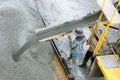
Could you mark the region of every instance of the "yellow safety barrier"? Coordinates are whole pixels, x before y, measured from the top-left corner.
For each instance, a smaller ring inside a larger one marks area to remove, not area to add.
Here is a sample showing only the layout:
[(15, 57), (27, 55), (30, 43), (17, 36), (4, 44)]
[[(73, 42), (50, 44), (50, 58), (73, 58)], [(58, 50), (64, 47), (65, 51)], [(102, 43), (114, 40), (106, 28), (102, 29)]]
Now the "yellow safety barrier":
[[(117, 6), (114, 11), (110, 20), (110, 21), (105, 29), (100, 37), (100, 38), (94, 51), (94, 54), (97, 54), (100, 49), (100, 48), (105, 37), (110, 25), (111, 25), (112, 21), (114, 17), (118, 7), (120, 4), (120, 0), (119, 0), (119, 4), (118, 2)], [(103, 15), (100, 15), (99, 19), (103, 18), (101, 16)], [(105, 0), (103, 1), (103, 5), (105, 2)], [(103, 6), (104, 9), (104, 5)]]
[[(120, 69), (119, 64), (117, 60), (114, 55), (107, 55), (105, 56), (97, 56), (96, 58), (97, 64), (98, 64), (100, 69), (104, 76), (105, 80), (120, 80)], [(106, 68), (105, 67), (102, 61), (101, 62), (101, 58), (105, 58), (103, 57), (109, 57), (107, 58), (112, 57), (113, 57), (113, 58), (115, 61), (117, 66), (116, 67)]]

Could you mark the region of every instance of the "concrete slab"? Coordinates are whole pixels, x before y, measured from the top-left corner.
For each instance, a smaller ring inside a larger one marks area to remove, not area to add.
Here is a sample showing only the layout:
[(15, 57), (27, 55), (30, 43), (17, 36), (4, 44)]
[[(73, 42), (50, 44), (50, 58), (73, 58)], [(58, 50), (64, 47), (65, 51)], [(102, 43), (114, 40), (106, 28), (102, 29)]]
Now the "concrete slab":
[[(26, 51), (24, 55), (22, 55), (20, 61), (18, 62), (14, 62), (12, 58), (13, 53), (14, 53), (20, 49), (24, 44), (26, 42), (32, 38), (35, 34), (34, 31), (38, 28), (44, 27), (43, 23), (39, 15), (37, 14), (39, 14), (36, 9), (34, 0), (0, 0), (0, 80), (53, 80), (53, 68), (49, 65), (48, 64), (52, 59), (54, 54), (51, 53), (55, 53), (54, 52), (49, 42), (41, 44), (36, 45), (38, 46), (33, 46)], [(32, 49), (32, 53), (30, 52)]]

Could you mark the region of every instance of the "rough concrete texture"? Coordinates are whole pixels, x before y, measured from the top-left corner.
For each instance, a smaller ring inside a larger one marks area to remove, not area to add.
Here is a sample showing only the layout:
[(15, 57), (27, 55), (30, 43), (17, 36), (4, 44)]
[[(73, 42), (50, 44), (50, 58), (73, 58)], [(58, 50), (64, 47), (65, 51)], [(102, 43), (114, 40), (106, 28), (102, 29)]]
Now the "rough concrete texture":
[[(32, 47), (28, 50), (26, 51), (24, 55), (22, 55), (20, 60), (18, 62), (14, 62), (12, 59), (12, 54), (19, 50), (24, 44), (26, 42), (31, 39), (34, 34), (35, 29), (42, 27), (44, 27), (39, 14), (35, 6), (35, 4), (33, 0), (0, 0), (0, 79), (3, 80), (53, 80), (53, 76), (52, 72), (53, 72), (52, 68), (48, 65), (49, 62), (52, 58), (53, 54), (53, 50), (51, 47), (49, 42), (47, 43), (42, 43)], [(85, 16), (89, 13), (93, 13), (94, 11), (98, 11), (99, 9), (95, 3), (94, 0), (88, 0), (85, 2), (84, 3), (85, 0), (50, 0), (52, 1), (46, 0), (38, 0), (39, 3), (40, 1), (39, 7), (39, 11), (40, 11), (45, 22), (47, 26), (68, 21), (69, 20), (79, 19)]]
[(24, 44), (24, 43), (32, 38), (32, 36), (34, 36), (35, 29), (39, 28), (44, 27), (43, 23), (37, 10), (35, 5), (36, 5), (34, 1), (32, 0), (0, 0), (0, 80), (53, 80), (53, 71), (52, 67), (47, 64), (51, 61), (52, 57), (53, 59), (53, 54), (51, 53), (54, 53), (52, 48), (49, 42), (45, 43), (42, 43), (32, 47), (27, 50), (24, 55), (23, 54), (18, 62), (14, 62), (12, 59), (12, 54), (19, 50)]
[[(87, 1), (85, 2), (82, 0), (80, 2), (75, 0), (73, 1), (67, 1), (69, 0), (61, 1), (55, 0), (48, 2), (50, 1), (44, 0), (45, 1), (40, 0), (36, 0), (38, 3), (38, 8), (40, 12), (44, 22), (45, 22), (45, 25), (49, 28), (40, 29), (40, 31), (38, 30), (37, 36), (26, 43), (25, 42), (24, 46), (19, 49), (16, 53), (17, 54), (13, 56), (14, 60), (17, 61), (20, 55), (27, 49), (31, 46), (37, 43), (34, 42), (36, 42), (40, 39), (41, 39), (52, 36), (58, 34), (65, 32), (71, 31), (73, 29), (79, 27), (88, 26), (86, 25), (94, 24), (98, 18), (99, 16), (100, 10), (95, 2), (95, 0)], [(54, 8), (55, 6), (55, 9), (51, 9), (52, 5), (55, 1), (56, 2)], [(56, 8), (57, 10), (64, 14), (60, 15), (59, 16), (58, 12), (55, 11)], [(50, 13), (52, 12), (57, 14), (57, 15)], [(78, 8), (78, 5), (80, 9), (74, 9), (77, 8)], [(55, 25), (53, 26), (48, 26), (50, 25)], [(63, 4), (64, 2), (64, 6)], [(74, 6), (75, 8), (73, 8)], [(77, 4), (78, 3), (80, 4)]]
[[(41, 15), (43, 19), (47, 26), (49, 26), (62, 23), (76, 20), (80, 20), (85, 17), (91, 14), (93, 14), (99, 11), (100, 11), (100, 9), (96, 2), (96, 0), (36, 0), (38, 3), (38, 7)], [(113, 0), (111, 1), (115, 2), (118, 0)]]
[(38, 4), (39, 10), (47, 26), (48, 25), (53, 25), (59, 23), (63, 23), (67, 21), (78, 19), (82, 19), (84, 17), (89, 13), (94, 13), (94, 12), (99, 10), (99, 8), (95, 2), (95, 0), (85, 0), (87, 1), (81, 0), (49, 0), (51, 1), (47, 0), (37, 0), (39, 4), (39, 6)]

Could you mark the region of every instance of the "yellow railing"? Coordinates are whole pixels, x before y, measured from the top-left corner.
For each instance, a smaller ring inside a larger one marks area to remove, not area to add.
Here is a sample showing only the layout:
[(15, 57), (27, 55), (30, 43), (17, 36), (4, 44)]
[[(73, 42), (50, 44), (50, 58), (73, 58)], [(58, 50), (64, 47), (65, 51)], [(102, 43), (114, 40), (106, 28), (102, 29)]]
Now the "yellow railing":
[[(97, 54), (100, 49), (100, 48), (105, 37), (110, 25), (111, 25), (116, 12), (118, 7), (120, 4), (120, 0), (119, 1), (114, 11), (110, 20), (110, 21), (105, 29), (101, 35), (99, 40), (94, 51), (94, 55)], [(103, 14), (101, 12), (100, 18), (99, 16), (99, 20), (101, 20)], [(104, 0), (103, 3), (102, 8), (104, 8), (104, 4), (106, 0)]]

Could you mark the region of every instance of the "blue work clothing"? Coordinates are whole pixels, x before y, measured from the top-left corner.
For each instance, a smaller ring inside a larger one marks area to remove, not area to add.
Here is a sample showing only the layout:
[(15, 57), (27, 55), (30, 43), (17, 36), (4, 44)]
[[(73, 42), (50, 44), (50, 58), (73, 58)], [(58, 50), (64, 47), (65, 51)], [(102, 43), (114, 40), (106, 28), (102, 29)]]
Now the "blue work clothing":
[(73, 69), (76, 75), (78, 73), (79, 67), (79, 58), (80, 56), (83, 52), (83, 46), (86, 40), (86, 38), (82, 39), (84, 40), (78, 41), (76, 39), (72, 41), (71, 39), (69, 42), (69, 44), (71, 49), (71, 53), (69, 58), (68, 59), (68, 60), (72, 59), (73, 63)]
[(82, 55), (83, 50), (83, 46), (86, 40), (86, 38), (84, 38), (84, 39), (80, 41), (74, 40), (73, 41), (71, 40), (70, 39), (69, 43), (71, 50), (71, 54), (72, 56), (70, 57), (74, 56), (75, 57), (79, 57), (80, 55), (81, 53)]

